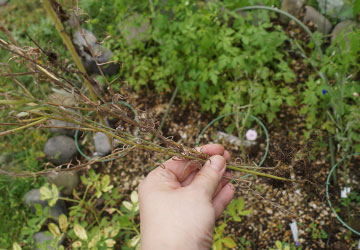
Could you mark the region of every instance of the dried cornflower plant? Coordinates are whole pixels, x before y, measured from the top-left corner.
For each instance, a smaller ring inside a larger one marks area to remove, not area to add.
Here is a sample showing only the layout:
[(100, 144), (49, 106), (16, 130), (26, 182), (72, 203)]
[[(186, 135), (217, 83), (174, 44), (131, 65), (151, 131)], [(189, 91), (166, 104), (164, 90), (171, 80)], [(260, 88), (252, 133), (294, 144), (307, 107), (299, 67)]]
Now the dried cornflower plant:
[[(66, 33), (57, 13), (52, 7), (57, 6), (55, 0), (44, 0), (43, 3), (58, 30), (78, 69), (71, 69), (61, 66), (54, 54), (51, 58), (42, 48), (21, 47), (11, 35), (4, 25), (0, 23), (1, 30), (6, 34), (8, 41), (0, 39), (0, 48), (8, 51), (12, 56), (10, 60), (27, 67), (29, 72), (13, 73), (10, 67), (5, 63), (0, 75), (11, 79), (14, 85), (21, 88), (21, 92), (10, 91), (4, 95), (4, 99), (0, 99), (0, 106), (14, 110), (12, 118), (15, 122), (0, 123), (1, 126), (14, 125), (18, 127), (0, 132), (0, 136), (11, 134), (29, 128), (45, 129), (51, 127), (50, 120), (54, 119), (77, 125), (66, 129), (76, 129), (82, 131), (101, 132), (107, 135), (110, 140), (116, 140), (123, 146), (113, 149), (111, 155), (82, 162), (73, 163), (37, 172), (13, 172), (0, 169), (0, 174), (9, 175), (17, 177), (30, 177), (44, 175), (54, 171), (78, 171), (82, 169), (91, 167), (91, 164), (108, 159), (115, 159), (123, 157), (123, 153), (136, 149), (154, 152), (181, 160), (187, 160), (191, 164), (201, 167), (209, 158), (209, 156), (192, 148), (185, 146), (166, 137), (157, 129), (158, 125), (156, 121), (149, 112), (137, 112), (142, 114), (134, 118), (128, 116), (126, 108), (120, 105), (119, 101), (125, 100), (123, 96), (114, 92), (111, 88), (111, 83), (107, 83), (106, 94), (95, 80), (88, 76), (70, 39)], [(31, 75), (35, 83), (48, 82), (53, 86), (72, 95), (73, 99), (76, 100), (76, 105), (66, 105), (66, 103), (56, 103), (49, 100), (42, 100), (36, 97), (16, 78), (20, 75)], [(296, 181), (253, 170), (260, 169), (256, 165), (244, 164), (238, 164), (231, 162), (227, 164), (227, 169), (285, 181)], [(110, 117), (117, 120), (115, 129), (105, 124), (104, 117)], [(88, 95), (78, 86), (83, 86), (75, 79), (82, 79), (87, 88)], [(99, 121), (91, 119), (88, 112), (95, 112)], [(158, 139), (156, 142), (146, 139), (149, 134)], [(137, 129), (140, 133), (128, 133)], [(101, 73), (100, 64), (97, 64)]]

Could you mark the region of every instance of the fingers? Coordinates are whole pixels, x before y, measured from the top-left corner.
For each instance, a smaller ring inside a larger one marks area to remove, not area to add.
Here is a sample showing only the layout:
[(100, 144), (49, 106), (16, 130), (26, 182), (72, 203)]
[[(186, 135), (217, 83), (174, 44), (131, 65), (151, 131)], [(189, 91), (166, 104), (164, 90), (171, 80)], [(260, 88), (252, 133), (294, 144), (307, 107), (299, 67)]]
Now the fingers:
[(190, 186), (196, 190), (203, 192), (205, 196), (211, 200), (215, 193), (217, 187), (225, 171), (226, 161), (224, 157), (219, 155), (216, 155), (211, 157), (199, 171), (196, 175)]
[[(225, 172), (221, 180), (221, 182), (218, 186), (216, 190), (215, 195), (220, 191), (222, 187), (228, 183), (231, 178), (231, 176), (230, 172)], [(193, 180), (198, 172), (198, 169), (197, 171), (193, 171), (182, 183), (181, 181), (181, 186), (184, 187), (190, 185)]]
[(223, 145), (219, 144), (206, 144), (208, 145), (204, 145), (199, 147), (194, 148), (198, 151), (205, 154), (212, 155), (223, 155), (225, 151)]
[(185, 180), (189, 175), (191, 173), (195, 170), (201, 167), (199, 163), (185, 160), (178, 160), (170, 159), (163, 164), (165, 169), (172, 172), (176, 177), (179, 182), (181, 182)]
[(225, 150), (223, 156), (226, 160), (228, 162), (230, 160), (231, 156), (229, 152)]
[(230, 172), (225, 172), (222, 178), (221, 179), (221, 180), (217, 187), (213, 196), (214, 197), (219, 193), (226, 184), (228, 184), (231, 178), (231, 176)]
[(221, 155), (227, 160), (225, 161), (229, 161), (231, 156), (230, 157), (230, 153), (224, 149), (223, 145), (219, 144), (209, 144), (199, 147), (197, 147), (196, 150), (205, 154), (207, 154), (211, 156), (214, 155)]
[(192, 171), (194, 172), (190, 173), (188, 177), (182, 182), (181, 181), (181, 186), (184, 187), (190, 185), (193, 180), (198, 172), (199, 171)]
[(145, 180), (141, 181), (139, 187), (139, 192), (140, 194), (140, 190), (146, 190), (150, 188), (150, 189), (156, 187), (156, 188), (165, 189), (176, 189), (180, 187), (182, 187), (181, 186), (173, 172), (169, 171), (169, 170), (158, 167), (158, 168), (154, 170), (149, 173)]
[(224, 186), (214, 198), (213, 200), (213, 204), (215, 211), (215, 217), (216, 219), (220, 217), (221, 214), (225, 209), (229, 203), (230, 203), (234, 196), (234, 188), (233, 184), (229, 183), (228, 184)]
[[(182, 182), (187, 179), (187, 178), (192, 172), (200, 167), (198, 162), (191, 162), (183, 160), (176, 160), (170, 159), (163, 164), (165, 167), (167, 169), (174, 173), (177, 178), (179, 182)], [(196, 150), (205, 154), (212, 155), (223, 155), (226, 160), (230, 160), (230, 156), (229, 152), (225, 151), (223, 146), (220, 144), (208, 144), (201, 147), (196, 148)]]

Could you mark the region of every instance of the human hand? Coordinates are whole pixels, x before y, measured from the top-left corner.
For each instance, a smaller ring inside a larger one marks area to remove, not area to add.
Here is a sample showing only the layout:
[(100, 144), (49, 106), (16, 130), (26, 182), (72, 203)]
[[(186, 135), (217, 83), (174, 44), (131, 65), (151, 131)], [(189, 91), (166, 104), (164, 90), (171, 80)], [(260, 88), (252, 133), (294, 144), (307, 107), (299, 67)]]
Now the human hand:
[[(233, 198), (234, 192), (234, 188), (232, 184), (228, 183), (230, 174), (225, 171), (226, 160), (230, 160), (230, 154), (224, 150), (223, 146), (218, 144), (209, 144), (197, 149), (208, 155), (212, 155), (200, 170), (198, 170), (198, 165), (194, 164), (187, 166), (188, 161), (182, 160), (168, 160), (163, 164), (165, 168), (159, 167), (152, 171), (139, 185), (140, 218), (141, 240), (141, 245), (143, 250), (180, 249), (210, 249), (212, 242), (215, 219), (219, 217), (223, 211)], [(223, 178), (224, 174), (228, 178)]]

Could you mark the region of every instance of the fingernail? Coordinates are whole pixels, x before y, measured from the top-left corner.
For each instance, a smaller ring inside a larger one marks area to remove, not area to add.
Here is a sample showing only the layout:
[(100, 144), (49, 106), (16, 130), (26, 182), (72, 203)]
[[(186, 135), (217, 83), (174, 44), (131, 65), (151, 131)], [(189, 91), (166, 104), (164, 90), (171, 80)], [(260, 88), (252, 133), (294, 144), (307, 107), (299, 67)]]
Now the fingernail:
[(216, 170), (219, 171), (221, 171), (225, 166), (225, 162), (226, 162), (224, 157), (216, 155), (216, 156), (211, 157), (210, 160), (210, 167), (211, 167)]

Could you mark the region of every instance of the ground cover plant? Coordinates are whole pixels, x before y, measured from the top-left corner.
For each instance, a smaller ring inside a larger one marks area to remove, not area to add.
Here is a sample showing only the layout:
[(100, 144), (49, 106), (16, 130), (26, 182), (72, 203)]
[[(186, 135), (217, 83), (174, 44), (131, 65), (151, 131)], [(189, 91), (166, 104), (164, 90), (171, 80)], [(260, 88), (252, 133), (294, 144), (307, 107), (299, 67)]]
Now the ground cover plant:
[[(262, 10), (237, 13), (236, 8), (259, 4), (255, 1), (221, 1), (217, 2), (189, 1), (133, 1), (81, 1), (72, 5), (65, 1), (53, 2), (52, 7), (69, 35), (81, 26), (90, 30), (102, 39), (109, 35), (103, 45), (112, 50), (112, 59), (122, 65), (118, 73), (112, 76), (90, 76), (75, 63), (78, 58), (63, 44), (64, 38), (54, 28), (55, 21), (41, 3), (10, 2), (7, 7), (23, 18), (23, 11), (35, 10), (28, 25), (7, 13), (2, 21), (1, 46), (2, 69), (1, 88), (2, 146), (0, 182), (2, 186), (1, 211), (10, 229), (1, 228), (1, 244), (7, 247), (30, 249), (39, 242), (35, 235), (40, 231), (45, 233), (54, 248), (104, 248), (127, 249), (140, 248), (139, 220), (136, 188), (138, 181), (165, 158), (175, 156), (203, 162), (205, 156), (192, 150), (201, 129), (219, 115), (234, 112), (238, 114), (217, 122), (201, 140), (202, 144), (219, 137), (212, 135), (222, 131), (242, 139), (249, 128), (255, 128), (258, 134), (255, 146), (247, 148), (241, 143), (235, 146), (223, 139), (235, 156), (228, 169), (239, 170), (233, 178), (242, 197), (236, 198), (216, 227), (213, 249), (234, 248), (238, 249), (265, 248), (285, 249), (330, 247), (336, 249), (355, 246), (357, 242), (358, 208), (358, 177), (356, 173), (360, 137), (359, 91), (359, 30), (355, 29), (345, 36), (339, 36), (331, 45), (328, 38), (316, 33), (313, 40), (293, 23), (281, 24), (275, 12)], [(100, 132), (121, 142), (123, 146), (109, 145), (113, 152), (108, 155), (80, 156), (62, 167), (47, 163), (42, 148), (50, 134), (47, 129), (55, 127), (49, 120), (59, 120), (79, 126), (80, 135), (76, 139), (87, 155), (97, 152), (90, 143), (93, 133)], [(65, 188), (49, 183), (48, 175), (76, 170), (81, 173), (81, 184), (65, 196)], [(334, 209), (355, 232), (343, 230), (343, 225), (335, 220), (325, 202), (323, 186), (330, 168), (344, 157), (344, 161), (331, 178), (330, 188)], [(32, 213), (22, 202), (22, 196), (32, 188), (39, 188), (42, 200), (47, 201), (49, 207), (35, 205)], [(257, 164), (264, 155), (266, 139), (264, 132), (251, 116), (260, 117), (269, 131), (271, 143), (268, 155), (262, 167)], [(55, 103), (50, 96), (55, 88), (69, 94), (66, 98), (75, 100), (75, 104)], [(58, 201), (64, 201), (69, 211), (56, 219), (50, 212)], [(300, 239), (293, 239), (288, 223), (297, 221)], [(246, 172), (280, 179), (280, 181), (249, 177), (241, 179)], [(129, 108), (119, 104), (124, 101), (136, 108), (137, 117)], [(340, 200), (340, 191), (349, 187), (352, 191)], [(72, 18), (66, 14), (76, 13), (74, 27), (66, 22)], [(163, 113), (169, 114), (163, 121), (163, 131), (158, 130)], [(132, 32), (140, 27), (148, 27), (135, 37)], [(270, 6), (279, 4), (269, 0), (263, 4)], [(355, 19), (358, 14), (355, 0), (353, 6)], [(173, 92), (178, 93), (174, 98), (175, 106), (170, 100)], [(153, 151), (160, 152), (160, 156), (154, 156)], [(144, 154), (135, 150), (146, 149)], [(10, 180), (8, 176), (19, 177)], [(32, 127), (37, 129), (19, 130)], [(323, 42), (320, 54), (318, 49)], [(171, 107), (166, 111), (168, 102)]]

